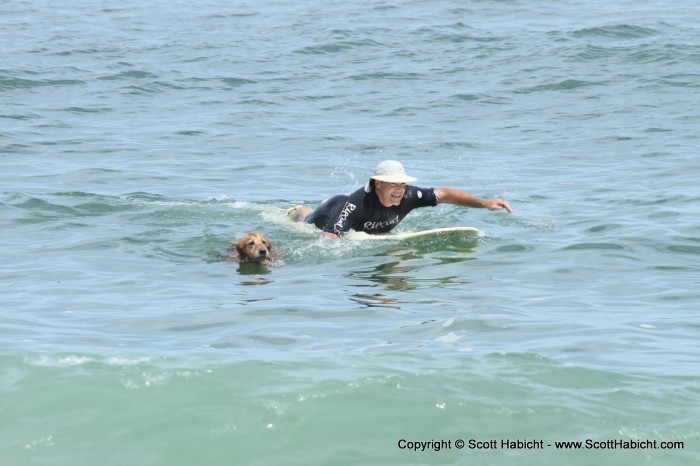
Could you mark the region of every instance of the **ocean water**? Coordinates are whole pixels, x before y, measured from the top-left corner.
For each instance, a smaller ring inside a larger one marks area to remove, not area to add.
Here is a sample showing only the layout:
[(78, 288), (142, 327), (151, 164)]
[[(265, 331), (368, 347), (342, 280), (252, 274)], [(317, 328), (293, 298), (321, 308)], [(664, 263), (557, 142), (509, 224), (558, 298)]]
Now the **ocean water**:
[[(700, 163), (698, 157), (700, 119), (700, 5), (692, 1), (360, 0), (356, 2), (233, 1), (56, 2), (8, 0), (0, 4), (0, 304), (0, 464), (5, 465), (526, 465), (689, 465), (700, 463)], [(404, 231), (462, 225), (479, 227), (483, 236), (466, 241), (376, 242), (328, 241), (308, 226), (288, 223), (284, 210), (296, 202), (314, 206), (329, 196), (358, 189), (381, 159), (400, 159), (421, 186), (448, 186), (510, 201), (514, 214), (442, 205), (412, 212), (398, 228)], [(270, 237), (279, 258), (271, 268), (243, 267), (221, 258), (231, 240), (254, 229)]]

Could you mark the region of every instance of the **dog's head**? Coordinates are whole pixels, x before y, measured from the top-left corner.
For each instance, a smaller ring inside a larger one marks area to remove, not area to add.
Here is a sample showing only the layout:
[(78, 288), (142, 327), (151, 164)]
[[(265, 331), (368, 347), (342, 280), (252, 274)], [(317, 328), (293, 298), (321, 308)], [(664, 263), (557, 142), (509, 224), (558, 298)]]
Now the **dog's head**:
[(235, 244), (236, 251), (237, 251), (241, 261), (246, 261), (258, 263), (268, 263), (272, 261), (271, 255), (272, 249), (271, 242), (263, 235), (259, 233), (248, 233)]

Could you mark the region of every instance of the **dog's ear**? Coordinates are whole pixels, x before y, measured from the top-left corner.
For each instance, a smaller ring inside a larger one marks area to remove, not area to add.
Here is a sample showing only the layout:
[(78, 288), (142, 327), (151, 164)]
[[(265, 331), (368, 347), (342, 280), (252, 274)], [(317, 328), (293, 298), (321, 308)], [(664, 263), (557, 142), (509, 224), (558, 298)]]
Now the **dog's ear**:
[(243, 255), (244, 253), (244, 244), (245, 238), (244, 238), (235, 243), (235, 248), (236, 252), (240, 255)]

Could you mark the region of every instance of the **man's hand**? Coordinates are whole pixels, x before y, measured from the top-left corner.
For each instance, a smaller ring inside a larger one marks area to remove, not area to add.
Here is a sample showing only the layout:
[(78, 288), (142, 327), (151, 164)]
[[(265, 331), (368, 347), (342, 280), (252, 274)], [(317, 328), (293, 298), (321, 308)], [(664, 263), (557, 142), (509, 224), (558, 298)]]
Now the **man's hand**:
[(505, 209), (507, 212), (512, 213), (512, 210), (509, 204), (505, 201), (499, 198), (487, 200), (486, 199), (485, 204), (486, 208), (490, 210), (500, 210)]

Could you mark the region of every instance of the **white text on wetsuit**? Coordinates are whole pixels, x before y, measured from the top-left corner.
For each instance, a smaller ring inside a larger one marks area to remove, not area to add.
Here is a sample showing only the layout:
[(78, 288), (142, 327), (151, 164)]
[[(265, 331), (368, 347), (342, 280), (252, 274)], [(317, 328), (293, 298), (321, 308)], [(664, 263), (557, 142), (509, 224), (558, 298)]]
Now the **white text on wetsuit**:
[(354, 204), (347, 202), (340, 215), (339, 219), (335, 225), (337, 231), (344, 231), (343, 224), (347, 219), (348, 217), (356, 208)]
[(398, 224), (400, 220), (397, 214), (396, 217), (392, 219), (381, 222), (365, 222), (363, 226), (365, 231), (372, 230), (377, 230), (385, 228), (391, 225)]

